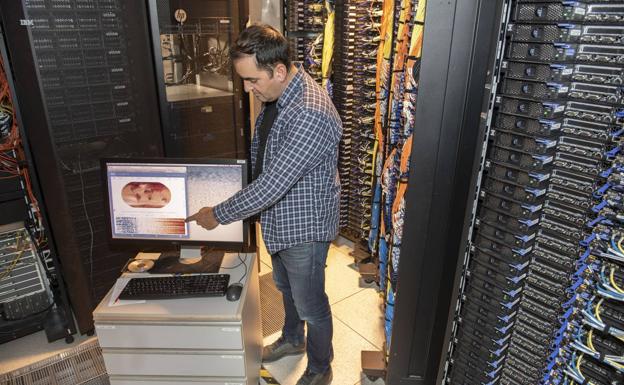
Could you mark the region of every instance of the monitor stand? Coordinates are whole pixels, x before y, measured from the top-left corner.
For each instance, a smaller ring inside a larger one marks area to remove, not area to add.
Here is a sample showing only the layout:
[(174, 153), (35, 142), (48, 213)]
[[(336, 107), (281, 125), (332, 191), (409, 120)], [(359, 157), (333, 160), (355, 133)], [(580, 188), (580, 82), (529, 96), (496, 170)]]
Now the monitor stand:
[(180, 263), (185, 264), (194, 264), (200, 262), (202, 258), (201, 251), (201, 246), (181, 246), (179, 259)]
[(174, 251), (165, 251), (158, 253), (158, 257), (154, 259), (154, 264), (147, 272), (154, 274), (181, 274), (204, 273), (218, 273), (225, 252), (222, 250), (203, 249), (199, 246), (192, 247), (186, 246)]

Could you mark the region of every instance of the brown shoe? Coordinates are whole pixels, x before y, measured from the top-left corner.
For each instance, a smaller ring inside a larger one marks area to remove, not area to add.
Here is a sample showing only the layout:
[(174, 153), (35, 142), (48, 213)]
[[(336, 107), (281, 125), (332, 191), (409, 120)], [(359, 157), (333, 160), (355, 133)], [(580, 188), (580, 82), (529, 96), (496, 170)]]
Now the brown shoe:
[(285, 356), (303, 354), (306, 349), (305, 342), (295, 345), (292, 343), (287, 341), (282, 337), (281, 337), (273, 343), (263, 348), (262, 357), (262, 362), (272, 362), (280, 359)]

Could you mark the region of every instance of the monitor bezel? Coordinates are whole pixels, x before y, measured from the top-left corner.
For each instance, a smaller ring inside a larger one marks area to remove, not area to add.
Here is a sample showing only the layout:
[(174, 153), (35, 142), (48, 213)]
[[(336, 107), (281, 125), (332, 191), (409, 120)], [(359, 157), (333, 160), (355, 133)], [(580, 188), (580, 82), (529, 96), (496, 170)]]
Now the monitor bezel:
[(228, 250), (241, 250), (246, 248), (249, 243), (249, 224), (248, 219), (243, 220), (243, 238), (241, 242), (237, 242), (229, 241), (225, 242), (193, 240), (136, 239), (124, 238), (114, 238), (112, 230), (111, 211), (109, 199), (108, 170), (108, 164), (141, 164), (145, 163), (178, 165), (185, 164), (211, 164), (218, 165), (223, 164), (240, 165), (242, 170), (242, 190), (248, 185), (248, 163), (246, 159), (210, 158), (143, 158), (133, 157), (131, 158), (101, 158), (100, 160), (102, 183), (102, 187), (104, 195), (104, 204), (106, 219), (106, 233), (108, 244), (112, 247), (116, 247), (131, 248), (135, 250), (157, 250), (158, 248), (169, 249), (173, 247), (192, 246), (205, 246), (210, 248)]

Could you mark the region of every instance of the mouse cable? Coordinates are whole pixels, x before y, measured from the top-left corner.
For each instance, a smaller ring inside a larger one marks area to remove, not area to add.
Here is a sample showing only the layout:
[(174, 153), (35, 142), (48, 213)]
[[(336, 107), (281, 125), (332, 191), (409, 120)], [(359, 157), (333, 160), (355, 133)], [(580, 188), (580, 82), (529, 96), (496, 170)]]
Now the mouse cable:
[(244, 261), (241, 257), (241, 253), (237, 251), (237, 256), (240, 262), (236, 265), (235, 266), (227, 267), (221, 266), (222, 269), (235, 269), (242, 265), (245, 267), (243, 275), (241, 277), (236, 283), (241, 283), (244, 278), (246, 277), (247, 273), (247, 267), (246, 263), (247, 257), (246, 253)]
[(245, 255), (245, 260), (242, 259), (240, 253), (240, 252), (237, 254), (238, 258), (244, 266), (244, 273), (238, 281), (237, 283), (241, 283), (244, 278), (246, 277), (247, 273), (247, 267), (246, 263), (247, 255)]

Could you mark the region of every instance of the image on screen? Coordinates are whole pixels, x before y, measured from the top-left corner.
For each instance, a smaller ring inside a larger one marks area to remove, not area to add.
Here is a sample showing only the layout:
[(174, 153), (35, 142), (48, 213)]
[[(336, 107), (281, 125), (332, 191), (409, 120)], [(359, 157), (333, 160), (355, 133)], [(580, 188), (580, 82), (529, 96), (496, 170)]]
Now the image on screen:
[(222, 242), (243, 242), (244, 233), (242, 221), (220, 226), (209, 231), (201, 227), (194, 222), (185, 223), (184, 219), (207, 206), (214, 206), (232, 196), (244, 186), (244, 170), (246, 166), (245, 161), (236, 161), (225, 164), (193, 164), (117, 162), (106, 164), (106, 170), (112, 239), (120, 239)]

